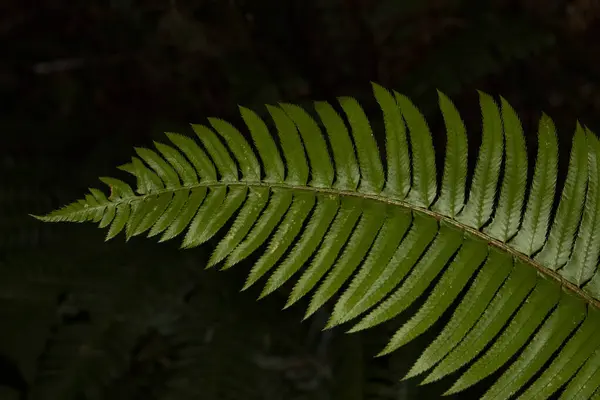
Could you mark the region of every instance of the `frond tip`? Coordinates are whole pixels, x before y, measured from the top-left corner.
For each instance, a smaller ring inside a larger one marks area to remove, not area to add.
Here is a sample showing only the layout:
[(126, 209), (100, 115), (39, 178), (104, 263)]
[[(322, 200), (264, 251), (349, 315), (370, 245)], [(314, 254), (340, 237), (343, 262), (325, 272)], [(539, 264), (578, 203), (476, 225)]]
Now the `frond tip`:
[[(462, 391), (510, 362), (510, 366), (483, 398), (508, 398), (524, 387), (528, 396), (546, 398), (565, 385), (564, 396), (590, 397), (600, 385), (599, 381), (589, 384), (600, 362), (600, 339), (591, 333), (600, 329), (600, 271), (600, 236), (596, 232), (600, 210), (600, 142), (590, 130), (577, 123), (565, 186), (556, 194), (558, 150), (554, 123), (544, 114), (539, 122), (537, 159), (529, 188), (527, 151), (518, 115), (503, 97), (499, 104), (481, 91), (482, 140), (471, 185), (467, 188), (467, 134), (463, 121), (449, 98), (438, 92), (447, 134), (442, 182), (437, 182), (434, 147), (426, 119), (407, 97), (373, 83), (374, 94), (383, 112), (387, 158), (384, 166), (368, 117), (354, 98), (339, 98), (342, 116), (327, 102), (315, 102), (317, 120), (308, 112), (290, 103), (267, 107), (277, 135), (253, 110), (239, 108), (253, 145), (239, 129), (221, 119), (209, 118), (210, 126), (192, 125), (198, 140), (174, 133), (166, 134), (171, 144), (155, 143), (156, 151), (139, 147), (131, 162), (119, 168), (136, 178), (136, 190), (120, 179), (101, 178), (111, 188), (109, 197), (94, 188), (82, 199), (37, 219), (48, 222), (95, 222), (108, 229), (107, 240), (124, 231), (127, 239), (145, 233), (165, 241), (183, 234), (182, 248), (195, 248), (218, 234), (233, 220), (212, 254), (209, 264), (229, 268), (260, 251), (243, 289), (268, 276), (261, 297), (273, 292), (294, 276), (299, 276), (285, 307), (313, 292), (306, 317), (335, 297), (336, 301), (327, 328), (363, 317), (350, 331), (360, 331), (394, 318), (427, 292), (422, 308), (399, 329), (381, 354), (388, 354), (428, 330), (453, 303), (457, 305), (449, 322), (408, 373), (409, 378), (431, 370), (424, 382), (435, 381), (474, 361), (448, 392)], [(555, 216), (551, 210), (557, 196), (559, 205)], [(583, 389), (576, 382), (587, 382)]]

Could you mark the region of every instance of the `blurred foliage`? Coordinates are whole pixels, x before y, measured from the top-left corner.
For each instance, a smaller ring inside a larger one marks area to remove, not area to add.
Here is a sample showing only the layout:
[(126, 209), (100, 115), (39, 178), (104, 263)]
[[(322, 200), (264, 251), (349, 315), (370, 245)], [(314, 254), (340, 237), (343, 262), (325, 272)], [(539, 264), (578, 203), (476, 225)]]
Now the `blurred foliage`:
[[(183, 253), (167, 245), (103, 243), (100, 234), (90, 229), (38, 224), (26, 214), (51, 210), (73, 199), (86, 185), (128, 159), (132, 146), (150, 143), (165, 131), (186, 130), (186, 124), (212, 115), (236, 121), (238, 104), (264, 112), (263, 104), (284, 101), (305, 104), (310, 100), (329, 100), (342, 94), (358, 97), (370, 113), (377, 111), (370, 99), (370, 80), (401, 91), (417, 101), (422, 109), (433, 113), (436, 87), (454, 98), (475, 133), (479, 124), (474, 88), (505, 96), (523, 117), (525, 128), (545, 109), (557, 123), (562, 144), (567, 142), (577, 115), (593, 127), (600, 109), (598, 21), (600, 8), (594, 0), (405, 0), (89, 0), (84, 2), (4, 0), (0, 6), (0, 102), (0, 399), (30, 398), (35, 399), (306, 399), (383, 400), (438, 397), (449, 385), (444, 381), (422, 388), (409, 381), (397, 381), (417, 357), (419, 342), (389, 356), (373, 359), (392, 325), (358, 335), (344, 335), (341, 331), (321, 332), (324, 316), (300, 325), (302, 305), (281, 313), (284, 293), (255, 303), (256, 293), (237, 293), (243, 282), (244, 265), (225, 275), (202, 270), (207, 255), (201, 249)], [(436, 135), (440, 117), (435, 114), (427, 116)], [(476, 398), (481, 386), (467, 392)]]

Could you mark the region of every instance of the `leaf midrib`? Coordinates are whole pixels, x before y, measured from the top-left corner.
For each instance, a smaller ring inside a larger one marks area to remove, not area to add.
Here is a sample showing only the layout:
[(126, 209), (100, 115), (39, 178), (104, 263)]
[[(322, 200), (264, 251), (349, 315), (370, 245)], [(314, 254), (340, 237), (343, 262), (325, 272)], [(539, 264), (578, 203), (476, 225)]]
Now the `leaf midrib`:
[(443, 221), (471, 234), (513, 256), (536, 269), (540, 273), (558, 282), (561, 286), (600, 310), (600, 301), (594, 298), (585, 292), (579, 287), (564, 278), (557, 272), (545, 267), (540, 263), (506, 244), (478, 230), (438, 212), (400, 200), (380, 195), (322, 187), (305, 186), (259, 181), (210, 181), (208, 182), (200, 182), (196, 184), (160, 190), (138, 196), (111, 200), (98, 206), (87, 207), (80, 211), (105, 208), (108, 204), (116, 206), (125, 203), (131, 203), (135, 201), (142, 201), (148, 198), (168, 193), (172, 193), (182, 190), (189, 190), (201, 187), (241, 186), (254, 187), (267, 187), (271, 189), (282, 189), (312, 192), (316, 194), (327, 194), (337, 196), (357, 197), (366, 200), (370, 200), (405, 208), (412, 211), (427, 215), (439, 221)]

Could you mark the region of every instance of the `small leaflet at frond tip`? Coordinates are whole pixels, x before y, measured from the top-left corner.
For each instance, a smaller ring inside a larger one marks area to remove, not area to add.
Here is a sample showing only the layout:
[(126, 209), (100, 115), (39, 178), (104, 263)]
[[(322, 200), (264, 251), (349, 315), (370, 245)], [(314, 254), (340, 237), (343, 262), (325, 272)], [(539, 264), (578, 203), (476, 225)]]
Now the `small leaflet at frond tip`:
[(132, 173), (130, 174), (135, 175), (134, 168), (132, 163), (127, 163), (116, 167), (116, 168), (125, 172)]
[(53, 221), (49, 218), (49, 214), (44, 215), (42, 216), (40, 215), (28, 214), (29, 216), (41, 221), (46, 222), (51, 222)]

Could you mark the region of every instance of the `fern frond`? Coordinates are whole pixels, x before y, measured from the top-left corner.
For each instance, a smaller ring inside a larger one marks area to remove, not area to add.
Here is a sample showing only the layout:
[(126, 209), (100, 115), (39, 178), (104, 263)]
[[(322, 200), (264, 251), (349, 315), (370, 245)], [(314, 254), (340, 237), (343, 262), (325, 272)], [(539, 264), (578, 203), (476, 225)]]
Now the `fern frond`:
[[(258, 256), (243, 289), (268, 276), (261, 297), (270, 293), (298, 274), (286, 307), (313, 292), (306, 318), (338, 294), (328, 328), (363, 316), (351, 331), (364, 330), (396, 317), (431, 289), (421, 308), (395, 333), (381, 354), (392, 352), (429, 329), (453, 303), (459, 304), (439, 337), (426, 349), (407, 376), (431, 371), (425, 382), (435, 381), (474, 361), (448, 392), (461, 391), (515, 360), (483, 398), (508, 398), (529, 384), (526, 392), (543, 399), (570, 381), (586, 382), (597, 373), (599, 340), (590, 340), (591, 332), (600, 328), (600, 275), (598, 268), (600, 237), (596, 231), (599, 209), (600, 143), (593, 133), (577, 123), (566, 181), (554, 216), (552, 210), (556, 189), (558, 150), (554, 124), (545, 114), (540, 121), (538, 151), (530, 187), (526, 191), (528, 162), (520, 120), (506, 100), (497, 101), (480, 91), (483, 136), (471, 184), (467, 191), (467, 135), (462, 119), (449, 98), (438, 93), (448, 137), (442, 182), (437, 182), (434, 148), (426, 119), (407, 97), (374, 84), (374, 93), (383, 113), (387, 159), (384, 167), (367, 115), (354, 98), (339, 98), (343, 117), (325, 101), (314, 104), (322, 126), (301, 108), (287, 104), (267, 107), (276, 131), (277, 141), (265, 122), (252, 111), (240, 108), (254, 145), (233, 125), (211, 117), (209, 126), (192, 125), (199, 142), (178, 134), (166, 135), (174, 146), (156, 143), (157, 152), (139, 147), (131, 163), (120, 168), (137, 178), (136, 190), (120, 179), (101, 178), (112, 189), (108, 197), (93, 188), (85, 198), (40, 218), (44, 221), (96, 222), (108, 229), (107, 240), (124, 231), (127, 238), (146, 233), (166, 241), (182, 234), (184, 248), (194, 248), (214, 237), (232, 219), (233, 223), (215, 248), (209, 264), (229, 268), (254, 254)], [(584, 392), (591, 395), (600, 384), (597, 380)], [(578, 388), (568, 385), (565, 393), (573, 393)]]

